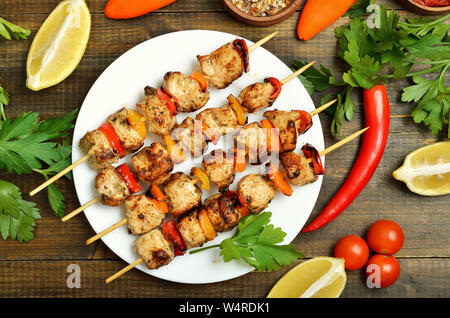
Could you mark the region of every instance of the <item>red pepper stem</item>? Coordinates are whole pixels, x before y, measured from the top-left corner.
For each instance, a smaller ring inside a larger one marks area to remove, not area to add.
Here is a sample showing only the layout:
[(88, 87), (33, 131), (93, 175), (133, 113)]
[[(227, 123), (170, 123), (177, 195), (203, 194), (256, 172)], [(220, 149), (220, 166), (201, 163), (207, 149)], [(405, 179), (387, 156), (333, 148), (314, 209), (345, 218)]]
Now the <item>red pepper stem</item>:
[(314, 231), (326, 225), (343, 212), (354, 200), (369, 182), (377, 167), (382, 157), (386, 145), (389, 132), (389, 103), (385, 85), (378, 85), (370, 89), (363, 90), (364, 101), (365, 123), (370, 129), (363, 135), (361, 147), (358, 155), (349, 175), (342, 186), (320, 214), (309, 225), (302, 229), (303, 233)]

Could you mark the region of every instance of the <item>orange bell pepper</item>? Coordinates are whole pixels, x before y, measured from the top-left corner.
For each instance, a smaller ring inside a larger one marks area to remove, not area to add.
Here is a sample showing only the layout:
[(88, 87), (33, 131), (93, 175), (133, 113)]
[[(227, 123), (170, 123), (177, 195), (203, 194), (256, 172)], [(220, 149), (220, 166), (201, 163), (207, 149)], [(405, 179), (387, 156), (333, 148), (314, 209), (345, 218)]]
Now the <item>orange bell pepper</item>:
[(167, 135), (163, 135), (163, 140), (173, 161), (176, 163), (181, 163), (185, 161), (186, 157), (182, 148), (179, 146), (177, 144), (169, 134), (165, 134)]
[(210, 188), (210, 184), (209, 179), (207, 175), (204, 170), (198, 167), (193, 167), (191, 170), (191, 176), (193, 176), (199, 179), (201, 184), (201, 188), (206, 191), (208, 191)]
[(269, 120), (264, 119), (262, 120), (261, 121), (261, 125), (264, 130), (266, 134), (267, 144), (267, 150), (270, 154), (271, 151), (278, 152), (280, 151), (281, 145), (280, 139), (273, 125)]
[(148, 13), (154, 11), (171, 3), (176, 0), (109, 0), (105, 8), (104, 12), (107, 17), (113, 19), (127, 19), (137, 17)]
[(205, 92), (208, 90), (208, 83), (205, 77), (200, 73), (196, 70), (190, 75), (190, 77), (198, 82), (202, 91)]
[(206, 210), (203, 209), (202, 208), (198, 214), (198, 219), (205, 234), (206, 238), (208, 241), (212, 240), (216, 237), (217, 233), (208, 215)]
[(293, 192), (292, 188), (284, 176), (278, 168), (273, 164), (270, 163), (266, 165), (268, 166), (267, 173), (269, 180), (271, 180), (277, 189), (279, 189), (283, 194), (287, 196), (291, 196)]
[(347, 11), (355, 2), (355, 0), (308, 0), (303, 9), (300, 18), (297, 29), (297, 33), (300, 40), (308, 40), (333, 23)]
[(127, 113), (127, 120), (130, 125), (134, 128), (143, 139), (145, 139), (147, 134), (147, 131), (145, 123), (145, 118), (141, 113), (136, 110), (128, 110)]
[(150, 189), (150, 191), (151, 195), (159, 201), (165, 201), (169, 198), (167, 196), (161, 189), (158, 185), (153, 184)]
[(246, 111), (239, 101), (239, 100), (234, 97), (234, 96), (230, 94), (227, 99), (228, 99), (229, 104), (232, 108), (237, 118), (237, 123), (241, 126), (245, 125), (245, 124), (247, 121)]

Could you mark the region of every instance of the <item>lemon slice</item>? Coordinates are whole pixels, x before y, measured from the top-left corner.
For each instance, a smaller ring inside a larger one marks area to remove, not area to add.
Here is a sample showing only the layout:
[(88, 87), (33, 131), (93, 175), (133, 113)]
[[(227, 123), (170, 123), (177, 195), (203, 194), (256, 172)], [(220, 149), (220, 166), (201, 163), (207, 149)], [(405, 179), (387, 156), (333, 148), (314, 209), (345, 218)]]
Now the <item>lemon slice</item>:
[(431, 144), (420, 148), (412, 152), (406, 156), (404, 163), (401, 167), (393, 172), (393, 177), (398, 180), (405, 182), (408, 188), (413, 192), (421, 195), (430, 196), (444, 195), (450, 193), (450, 141), (444, 141)]
[(268, 294), (267, 298), (338, 298), (344, 289), (347, 280), (344, 263), (344, 259), (340, 258), (324, 257), (316, 257), (301, 263), (289, 271), (279, 280)]
[(27, 87), (32, 90), (40, 90), (58, 84), (70, 75), (79, 63), (85, 51), (88, 41), (90, 32), (91, 18), (89, 10), (84, 0), (65, 0), (60, 3), (51, 13), (40, 28), (33, 41), (28, 54), (27, 63)]

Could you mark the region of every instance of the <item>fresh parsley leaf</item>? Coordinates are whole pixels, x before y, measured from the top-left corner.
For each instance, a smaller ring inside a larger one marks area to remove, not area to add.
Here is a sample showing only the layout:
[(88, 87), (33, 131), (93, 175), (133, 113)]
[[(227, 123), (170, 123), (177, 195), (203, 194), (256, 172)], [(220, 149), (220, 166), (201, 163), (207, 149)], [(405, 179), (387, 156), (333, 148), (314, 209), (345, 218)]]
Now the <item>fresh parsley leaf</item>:
[[(432, 99), (427, 99), (423, 100), (418, 104), (416, 108), (412, 113), (413, 119), (416, 124), (423, 123), (428, 126), (433, 134), (436, 134), (443, 130), (443, 124), (449, 125), (450, 94), (450, 89), (445, 93), (440, 94)], [(447, 133), (450, 138), (450, 126)]]
[[(313, 88), (313, 92), (317, 91), (321, 92), (326, 90), (333, 86), (337, 86), (339, 82), (332, 74), (330, 69), (320, 64), (320, 70), (313, 66), (310, 67), (306, 70), (300, 76), (308, 81)], [(294, 60), (292, 63), (296, 70), (308, 64), (308, 61), (298, 60)]]
[(76, 111), (72, 112), (62, 117), (55, 119), (49, 119), (39, 123), (38, 113), (29, 112), (20, 115), (14, 120), (7, 118), (2, 124), (0, 128), (0, 169), (6, 169), (10, 172), (14, 171), (18, 174), (29, 173), (34, 169), (41, 169), (43, 163), (50, 165), (60, 158), (60, 154), (56, 143), (49, 140), (67, 135), (69, 129), (73, 128), (72, 122), (76, 116)]
[(65, 203), (65, 199), (61, 192), (57, 188), (54, 184), (50, 184), (47, 188), (48, 201), (51, 208), (57, 216), (62, 217), (65, 215), (65, 210), (66, 206)]
[(0, 234), (5, 241), (8, 237), (14, 240), (18, 240), (20, 242), (27, 242), (33, 239), (34, 235), (33, 233), (35, 224), (35, 220), (40, 218), (39, 212), (34, 203), (23, 200), (21, 193), (18, 187), (11, 183), (0, 179)]
[(280, 228), (276, 228), (271, 224), (269, 224), (272, 212), (265, 212), (258, 214), (252, 214), (245, 217), (239, 222), (237, 230), (233, 237), (225, 239), (218, 245), (211, 246), (193, 251), (190, 253), (196, 253), (207, 249), (221, 247), (220, 255), (222, 255), (225, 262), (242, 259), (254, 267), (259, 271), (271, 271), (280, 269), (284, 265), (288, 265), (300, 258), (304, 257), (303, 253), (296, 251), (294, 244), (283, 245), (279, 245), (284, 239), (286, 235)]
[(352, 18), (368, 15), (367, 9), (369, 5), (374, 4), (376, 0), (356, 0), (356, 3), (350, 7), (350, 9), (343, 15), (345, 16), (349, 16)]
[(0, 17), (0, 35), (8, 40), (10, 40), (13, 38), (17, 40), (20, 39), (25, 39), (30, 35), (31, 31), (28, 29), (23, 28), (8, 21)]
[(9, 103), (9, 95), (7, 91), (0, 85), (0, 109), (2, 120), (6, 120), (6, 116), (4, 110), (4, 106), (7, 106)]

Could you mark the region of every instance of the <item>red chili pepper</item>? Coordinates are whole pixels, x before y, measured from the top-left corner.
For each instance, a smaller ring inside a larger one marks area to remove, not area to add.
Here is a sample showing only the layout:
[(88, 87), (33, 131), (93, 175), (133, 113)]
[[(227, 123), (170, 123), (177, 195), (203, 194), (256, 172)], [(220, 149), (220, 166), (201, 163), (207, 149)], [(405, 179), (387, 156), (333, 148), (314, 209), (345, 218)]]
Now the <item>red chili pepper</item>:
[(159, 89), (157, 89), (157, 96), (160, 101), (165, 102), (168, 108), (171, 115), (171, 116), (175, 116), (178, 112), (178, 111), (174, 103), (168, 94), (166, 94), (163, 90)]
[(295, 111), (299, 113), (299, 118), (300, 124), (298, 128), (298, 134), (303, 134), (311, 128), (313, 124), (311, 115), (307, 112), (302, 110), (297, 110)]
[(241, 56), (243, 65), (245, 72), (248, 72), (249, 70), (249, 54), (247, 45), (245, 41), (241, 39), (237, 39), (233, 41), (233, 43), (234, 47)]
[(273, 86), (274, 90), (273, 94), (270, 97), (270, 99), (275, 99), (280, 95), (282, 87), (282, 84), (277, 78), (271, 77), (267, 78), (263, 81), (270, 83)]
[(156, 10), (169, 4), (176, 0), (113, 0), (109, 0), (104, 10), (105, 14), (108, 18), (115, 19), (127, 19), (137, 17)]
[(324, 170), (318, 150), (311, 145), (309, 144), (305, 144), (301, 149), (303, 153), (307, 159), (311, 159), (311, 163), (313, 168), (316, 175), (322, 175), (324, 174)]
[(175, 220), (170, 220), (166, 222), (165, 222), (162, 227), (162, 233), (165, 239), (170, 243), (175, 245), (181, 251), (187, 250), (183, 239), (176, 225), (176, 224)]
[(116, 168), (124, 180), (129, 190), (134, 194), (142, 191), (142, 188), (138, 182), (136, 178), (126, 163), (124, 163)]
[(366, 126), (371, 128), (363, 135), (360, 151), (348, 177), (336, 194), (327, 205), (318, 217), (302, 230), (303, 233), (314, 231), (326, 225), (344, 211), (359, 194), (368, 183), (376, 169), (383, 155), (389, 132), (389, 103), (385, 85), (378, 85), (370, 89), (365, 89), (363, 93), (364, 100), (365, 122)]
[(112, 126), (108, 123), (104, 123), (97, 129), (100, 131), (104, 133), (114, 151), (119, 154), (120, 158), (123, 158), (126, 154), (126, 152), (117, 134)]

